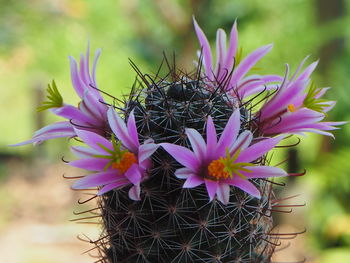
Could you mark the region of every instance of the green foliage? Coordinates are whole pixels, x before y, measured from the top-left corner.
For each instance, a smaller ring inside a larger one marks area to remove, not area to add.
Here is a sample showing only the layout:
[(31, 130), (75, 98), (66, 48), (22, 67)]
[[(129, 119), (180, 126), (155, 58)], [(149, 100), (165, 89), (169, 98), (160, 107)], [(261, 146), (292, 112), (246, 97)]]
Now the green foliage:
[(347, 148), (343, 148), (332, 155), (328, 154), (322, 163), (318, 168), (317, 178), (313, 178), (313, 181), (318, 180), (318, 183), (316, 189), (316, 198), (314, 198), (310, 212), (310, 222), (312, 237), (316, 245), (322, 249), (332, 247), (350, 246), (350, 216), (350, 209), (349, 205), (350, 195), (350, 161), (350, 152)]
[(49, 84), (48, 83), (47, 94), (48, 92), (47, 98), (48, 100), (43, 102), (41, 107), (40, 105), (37, 109), (39, 112), (42, 111), (52, 108), (61, 107), (63, 106), (63, 99), (58, 89), (57, 88), (55, 81), (53, 80), (51, 85)]
[(327, 107), (328, 105), (328, 100), (316, 98), (316, 97), (321, 91), (321, 90), (320, 88), (319, 90), (313, 80), (310, 85), (306, 96), (304, 100), (304, 106), (308, 108), (321, 113), (324, 113), (324, 107)]

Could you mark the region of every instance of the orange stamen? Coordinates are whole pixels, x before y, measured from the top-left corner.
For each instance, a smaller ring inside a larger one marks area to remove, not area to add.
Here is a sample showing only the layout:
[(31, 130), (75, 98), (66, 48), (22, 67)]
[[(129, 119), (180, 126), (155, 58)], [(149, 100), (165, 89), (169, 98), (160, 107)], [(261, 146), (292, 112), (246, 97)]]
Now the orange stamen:
[(210, 163), (208, 167), (208, 171), (209, 175), (217, 179), (224, 178), (222, 179), (226, 179), (228, 178), (230, 174), (226, 171), (225, 170), (225, 166), (222, 160), (224, 158), (220, 157), (219, 160), (215, 160)]
[(125, 152), (122, 156), (121, 160), (118, 162), (113, 162), (112, 164), (112, 168), (117, 169), (122, 173), (124, 173), (135, 163), (137, 163), (137, 160), (134, 154), (130, 152)]
[(289, 104), (288, 107), (287, 107), (290, 112), (295, 112), (296, 110), (295, 105), (293, 104)]

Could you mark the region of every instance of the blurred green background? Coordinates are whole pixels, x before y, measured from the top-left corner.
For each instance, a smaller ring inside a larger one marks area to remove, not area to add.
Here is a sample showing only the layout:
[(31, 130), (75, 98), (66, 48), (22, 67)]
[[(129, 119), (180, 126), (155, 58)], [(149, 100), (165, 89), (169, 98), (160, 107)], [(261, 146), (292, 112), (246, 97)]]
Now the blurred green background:
[[(283, 74), (285, 62), (289, 62), (293, 71), (306, 55), (310, 55), (309, 63), (320, 58), (319, 66), (313, 76), (318, 86), (332, 86), (326, 97), (339, 103), (329, 115), (330, 120), (350, 120), (350, 14), (350, 0), (267, 0), (263, 1), (243, 0), (122, 0), (116, 1), (70, 0), (0, 0), (0, 56), (1, 104), (0, 119), (1, 125), (0, 150), (0, 252), (5, 263), (94, 262), (89, 256), (79, 254), (90, 247), (74, 237), (78, 232), (97, 235), (98, 231), (96, 225), (77, 225), (69, 221), (75, 206), (78, 195), (68, 189), (70, 183), (60, 177), (63, 173), (74, 175), (80, 171), (69, 168), (60, 162), (60, 156), (69, 156), (65, 139), (49, 141), (38, 147), (26, 146), (11, 149), (7, 145), (29, 139), (34, 131), (56, 119), (47, 112), (37, 114), (36, 108), (44, 98), (46, 85), (54, 78), (66, 102), (73, 103), (79, 102), (71, 87), (68, 54), (77, 58), (85, 50), (89, 39), (93, 51), (100, 47), (103, 52), (98, 66), (97, 78), (100, 88), (116, 96), (128, 93), (136, 74), (129, 65), (128, 58), (132, 59), (143, 72), (151, 73), (157, 70), (165, 50), (169, 54), (176, 53), (177, 64), (184, 69), (192, 70), (196, 51), (199, 47), (190, 18), (194, 15), (213, 45), (217, 28), (222, 27), (228, 32), (234, 20), (238, 19), (239, 43), (245, 55), (261, 45), (274, 43), (274, 48), (258, 65), (262, 72)], [(289, 171), (308, 169), (307, 176), (286, 183), (288, 187), (278, 190), (281, 198), (300, 193), (291, 203), (307, 203), (304, 207), (278, 218), (282, 228), (297, 231), (306, 226), (307, 233), (290, 242), (290, 247), (277, 253), (274, 260), (281, 262), (301, 261), (305, 257), (308, 262), (350, 262), (350, 125), (344, 125), (341, 130), (334, 132), (337, 140), (309, 134), (295, 150), (280, 151), (277, 160), (290, 156)]]

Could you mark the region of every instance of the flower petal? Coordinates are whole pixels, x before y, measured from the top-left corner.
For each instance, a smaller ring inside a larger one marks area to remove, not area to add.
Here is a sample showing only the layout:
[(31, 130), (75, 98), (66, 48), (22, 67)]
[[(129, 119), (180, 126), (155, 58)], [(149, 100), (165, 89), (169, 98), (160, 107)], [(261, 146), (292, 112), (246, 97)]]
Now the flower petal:
[[(96, 73), (96, 68), (98, 60), (101, 54), (101, 49), (97, 49), (95, 53), (93, 64), (92, 71), (92, 77), (93, 83), (95, 86), (95, 88), (97, 88)], [(101, 96), (102, 102), (103, 100)]]
[(227, 205), (229, 201), (230, 195), (230, 186), (228, 184), (224, 183), (220, 183), (216, 191), (217, 197), (217, 199), (225, 205)]
[(212, 63), (212, 58), (211, 49), (208, 41), (205, 35), (202, 30), (199, 26), (194, 17), (193, 16), (193, 21), (195, 29), (200, 45), (201, 45), (203, 60), (204, 65), (206, 74), (207, 76), (210, 80), (214, 80), (213, 70)]
[(251, 53), (246, 57), (243, 60), (237, 67), (233, 72), (229, 87), (231, 87), (235, 88), (240, 79), (244, 77), (247, 72), (267, 53), (272, 49), (273, 45), (271, 44), (269, 45), (263, 46), (257, 49)]
[(260, 199), (261, 197), (260, 191), (255, 187), (253, 183), (252, 183), (247, 180), (243, 179), (238, 176), (233, 177), (235, 178), (229, 180), (228, 182), (229, 184), (239, 188), (245, 192), (251, 195)]
[(215, 74), (218, 81), (222, 80), (221, 79), (221, 76), (225, 74), (228, 70), (225, 68), (226, 48), (226, 34), (224, 30), (223, 29), (219, 29), (217, 30), (216, 41), (216, 61)]
[(203, 178), (202, 178), (198, 176), (195, 175), (193, 176), (188, 177), (183, 186), (183, 188), (193, 188), (198, 186), (202, 184), (203, 184), (204, 181)]
[(200, 164), (194, 153), (188, 149), (188, 148), (168, 143), (164, 143), (160, 144), (167, 152), (181, 164), (190, 169), (195, 173), (199, 170)]
[(87, 115), (81, 111), (77, 108), (71, 105), (65, 105), (65, 106), (57, 108), (53, 108), (49, 110), (55, 114), (55, 115), (71, 120), (76, 123), (76, 122), (83, 123), (86, 125), (98, 126), (99, 122), (95, 119), (92, 117)]
[(218, 183), (219, 182), (215, 181), (204, 179), (207, 191), (209, 196), (209, 200), (212, 201), (214, 198), (218, 187)]
[(141, 200), (140, 199), (140, 194), (141, 190), (140, 188), (140, 184), (139, 184), (132, 186), (129, 191), (128, 194), (129, 198), (135, 201)]
[(72, 126), (69, 122), (56, 122), (58, 123), (51, 124), (46, 126), (35, 132), (33, 137), (29, 140), (19, 143), (11, 145), (9, 146), (17, 147), (15, 146), (20, 146), (33, 143), (35, 144), (39, 144), (47, 140), (56, 138), (67, 137), (69, 138), (77, 136)]
[(207, 149), (206, 144), (203, 138), (197, 130), (188, 128), (186, 129), (185, 130), (186, 134), (190, 142), (194, 153), (199, 160), (204, 159), (206, 155), (206, 151)]
[(103, 187), (97, 194), (97, 195), (101, 195), (114, 189), (115, 189), (119, 188), (124, 187), (124, 186), (129, 184), (129, 181), (125, 179), (122, 179), (118, 181), (117, 182), (108, 184)]
[(100, 97), (102, 96), (96, 96), (96, 93), (91, 92), (90, 90), (86, 90), (84, 94), (83, 98), (80, 104), (80, 110), (84, 112), (87, 115), (92, 116), (96, 119), (103, 123), (107, 122), (107, 113), (108, 107), (104, 104), (102, 103)]
[(285, 135), (281, 135), (276, 137), (267, 139), (264, 140), (252, 145), (241, 152), (236, 161), (237, 162), (244, 162), (249, 163), (257, 159), (272, 149), (284, 138), (285, 138)]
[(138, 150), (138, 161), (141, 167), (145, 169), (146, 169), (145, 165), (146, 165), (145, 161), (149, 160), (149, 159), (156, 150), (158, 149), (159, 145), (152, 143), (147, 143), (140, 145), (140, 146)]
[(78, 137), (82, 139), (87, 145), (101, 153), (106, 154), (106, 152), (101, 146), (101, 145), (107, 148), (112, 150), (113, 148), (112, 143), (103, 137), (97, 134), (92, 132), (79, 129), (75, 129), (77, 128), (74, 129)]
[(310, 76), (317, 66), (319, 61), (318, 60), (316, 61), (311, 64), (298, 76), (297, 81), (304, 80), (308, 80)]
[(243, 176), (244, 175), (248, 178), (264, 178), (275, 177), (288, 176), (288, 173), (286, 172), (282, 169), (277, 167), (267, 166), (252, 166), (250, 167), (245, 167), (251, 172), (242, 172)]
[(127, 128), (129, 133), (130, 138), (134, 143), (136, 147), (139, 147), (139, 139), (136, 125), (134, 113), (134, 110), (132, 110), (128, 118), (127, 124)]
[(81, 159), (69, 162), (68, 164), (71, 166), (87, 170), (92, 171), (103, 171), (109, 161), (108, 159), (98, 158), (84, 158), (86, 159)]
[(109, 172), (105, 172), (95, 173), (91, 175), (88, 175), (76, 181), (72, 186), (73, 189), (85, 189), (87, 188), (100, 186), (112, 183), (120, 180), (120, 178), (118, 178), (118, 172), (116, 171), (107, 171)]
[(139, 142), (134, 141), (134, 139), (130, 136), (129, 131), (125, 123), (112, 107), (110, 107), (107, 113), (108, 119), (108, 121), (113, 132), (126, 148), (134, 153), (137, 153), (138, 148), (138, 144)]
[(72, 146), (70, 151), (78, 157), (85, 158), (90, 158), (94, 156), (92, 155), (98, 155), (99, 153), (99, 152), (93, 149), (88, 147), (78, 146)]
[(174, 174), (177, 178), (182, 179), (186, 179), (190, 177), (190, 176), (194, 176), (193, 171), (191, 169), (185, 168), (180, 168), (176, 170)]
[(212, 157), (215, 153), (216, 152), (212, 150), (217, 148), (217, 135), (215, 127), (211, 116), (208, 116), (206, 127), (206, 131), (207, 151), (207, 155), (208, 159), (213, 159)]
[(69, 57), (70, 63), (71, 79), (73, 87), (80, 98), (82, 98), (84, 94), (86, 87), (80, 78), (78, 70), (78, 68), (76, 60), (72, 57), (71, 56)]
[(236, 21), (235, 21), (231, 29), (230, 36), (229, 45), (226, 56), (225, 64), (223, 65), (225, 69), (226, 69), (230, 72), (233, 66), (237, 49), (238, 43), (238, 36), (237, 25)]
[(133, 164), (124, 174), (124, 175), (129, 181), (135, 185), (140, 183), (142, 176), (141, 171), (140, 173), (139, 166), (137, 164)]
[(216, 152), (217, 155), (220, 156), (224, 154), (227, 148), (229, 149), (232, 145), (236, 139), (239, 131), (240, 129), (240, 110), (236, 109), (232, 115), (230, 117), (226, 125), (222, 134), (221, 135), (217, 145)]
[(251, 132), (246, 130), (239, 135), (237, 139), (234, 143), (229, 149), (231, 155), (233, 155), (238, 149), (243, 150), (247, 148), (250, 144), (253, 138), (253, 136)]

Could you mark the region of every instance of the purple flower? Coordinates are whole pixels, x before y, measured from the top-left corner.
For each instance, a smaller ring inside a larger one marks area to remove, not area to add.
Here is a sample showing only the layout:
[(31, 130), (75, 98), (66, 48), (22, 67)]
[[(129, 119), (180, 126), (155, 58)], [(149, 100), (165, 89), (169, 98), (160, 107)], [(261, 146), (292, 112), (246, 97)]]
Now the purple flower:
[(283, 133), (301, 134), (304, 132), (312, 132), (326, 135), (334, 137), (331, 133), (325, 131), (338, 129), (334, 126), (343, 124), (347, 122), (321, 122), (326, 116), (326, 112), (332, 109), (335, 104), (335, 101), (328, 101), (321, 98), (329, 88), (317, 88), (315, 84), (311, 81), (309, 77), (316, 67), (318, 63), (317, 61), (309, 65), (302, 73), (298, 74), (306, 59), (304, 59), (293, 76), (288, 81), (288, 64), (285, 78), (273, 97), (266, 102), (257, 114), (260, 120), (260, 128), (263, 134), (268, 135), (273, 135)]
[(72, 166), (95, 172), (94, 174), (88, 175), (74, 183), (72, 187), (75, 189), (83, 189), (93, 187), (102, 187), (97, 194), (101, 195), (113, 189), (123, 187), (130, 184), (134, 185), (129, 189), (129, 197), (134, 200), (140, 200), (140, 184), (144, 179), (148, 177), (148, 170), (152, 167), (151, 156), (159, 146), (148, 140), (141, 144), (139, 140), (133, 112), (131, 112), (126, 125), (119, 115), (115, 112), (113, 108), (108, 109), (108, 121), (113, 132), (112, 142), (95, 133), (85, 130), (75, 129), (76, 134), (90, 147), (81, 147), (83, 146), (72, 147), (72, 152), (82, 158), (68, 163)]
[(197, 23), (195, 19), (193, 18), (196, 33), (202, 49), (200, 53), (206, 78), (208, 79), (208, 82), (213, 84), (214, 88), (218, 86), (224, 91), (228, 91), (231, 95), (243, 98), (262, 91), (267, 83), (283, 81), (281, 77), (276, 75), (268, 75), (264, 76), (256, 75), (252, 75), (245, 77), (251, 68), (266, 54), (272, 49), (272, 45), (267, 45), (257, 49), (251, 53), (240, 62), (240, 52), (238, 52), (238, 35), (236, 22), (233, 24), (230, 35), (228, 48), (226, 48), (226, 32), (222, 29), (217, 29), (216, 46), (216, 63), (214, 64), (210, 45), (204, 33)]
[(17, 146), (31, 143), (38, 144), (46, 140), (61, 137), (66, 137), (70, 138), (76, 136), (74, 127), (77, 127), (81, 129), (86, 129), (102, 135), (105, 133), (107, 126), (107, 112), (108, 108), (104, 103), (104, 101), (100, 93), (97, 89), (96, 78), (96, 66), (100, 53), (100, 49), (96, 52), (91, 73), (89, 66), (89, 54), (90, 52), (89, 45), (85, 56), (81, 54), (80, 63), (80, 67), (78, 67), (76, 60), (72, 57), (70, 57), (70, 63), (72, 84), (76, 92), (81, 99), (78, 107), (63, 103), (63, 100), (54, 82), (52, 84), (48, 89), (49, 94), (48, 99), (40, 109), (48, 109), (56, 115), (67, 119), (68, 121), (59, 122), (51, 124), (35, 132), (32, 138), (33, 139), (14, 145)]
[(183, 186), (185, 188), (192, 188), (200, 185), (204, 183), (208, 193), (210, 201), (217, 195), (218, 200), (225, 204), (229, 203), (230, 191), (230, 186), (235, 186), (260, 199), (260, 192), (249, 179), (286, 176), (286, 172), (279, 168), (266, 166), (260, 166), (251, 164), (270, 150), (284, 138), (284, 136), (266, 139), (251, 145), (253, 134), (249, 131), (245, 131), (238, 135), (240, 128), (240, 113), (238, 108), (232, 115), (218, 141), (217, 135), (212, 118), (209, 115), (206, 126), (206, 143), (198, 131), (191, 129), (186, 129), (186, 134), (191, 144), (193, 151), (184, 147), (167, 143), (162, 143), (161, 146), (180, 163), (185, 167), (175, 171), (175, 177), (186, 180)]

